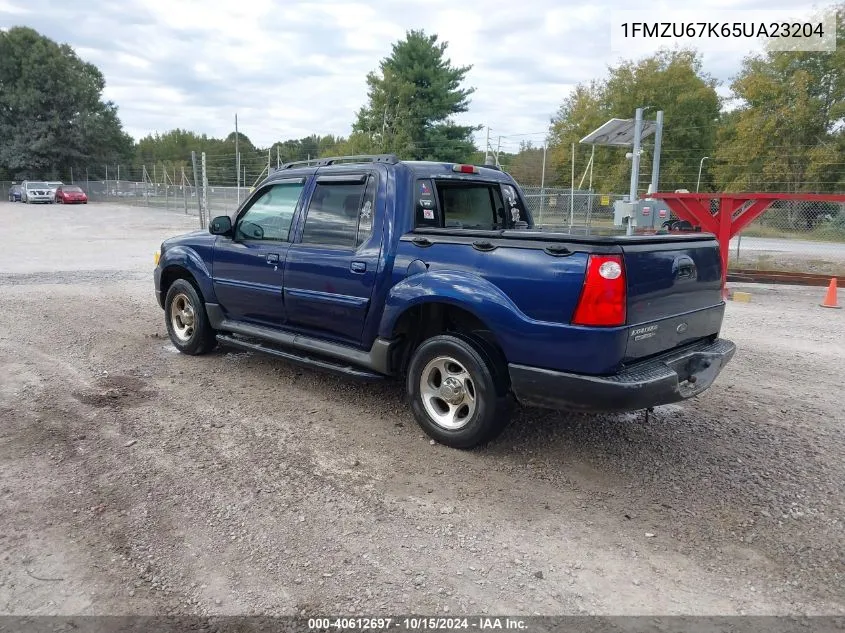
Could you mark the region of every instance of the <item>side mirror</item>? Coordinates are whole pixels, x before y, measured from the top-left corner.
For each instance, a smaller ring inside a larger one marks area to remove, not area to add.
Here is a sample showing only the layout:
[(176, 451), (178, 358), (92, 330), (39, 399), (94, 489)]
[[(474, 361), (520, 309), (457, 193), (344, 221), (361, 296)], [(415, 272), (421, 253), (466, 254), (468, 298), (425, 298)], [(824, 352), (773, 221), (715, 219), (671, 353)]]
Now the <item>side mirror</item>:
[(214, 235), (226, 235), (230, 236), (234, 233), (230, 216), (216, 216), (209, 224), (209, 232)]

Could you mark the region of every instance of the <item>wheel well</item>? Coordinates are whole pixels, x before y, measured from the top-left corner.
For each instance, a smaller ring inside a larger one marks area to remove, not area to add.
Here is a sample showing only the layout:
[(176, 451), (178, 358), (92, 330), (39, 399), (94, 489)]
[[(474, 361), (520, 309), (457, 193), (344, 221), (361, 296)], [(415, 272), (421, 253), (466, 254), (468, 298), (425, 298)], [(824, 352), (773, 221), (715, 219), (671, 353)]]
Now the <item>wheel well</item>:
[(469, 338), (484, 349), (499, 368), (507, 368), (507, 362), (503, 351), (494, 333), (483, 321), (469, 311), (450, 304), (439, 302), (429, 302), (407, 309), (399, 318), (394, 326), (391, 338), (403, 340), (394, 353), (391, 364), (401, 374), (405, 374), (414, 350), (425, 340), (439, 334), (459, 334)]
[(178, 279), (185, 279), (194, 286), (202, 298), (202, 294), (195, 279), (190, 271), (183, 267), (178, 265), (170, 265), (162, 273), (160, 285), (162, 297), (166, 297), (170, 286)]

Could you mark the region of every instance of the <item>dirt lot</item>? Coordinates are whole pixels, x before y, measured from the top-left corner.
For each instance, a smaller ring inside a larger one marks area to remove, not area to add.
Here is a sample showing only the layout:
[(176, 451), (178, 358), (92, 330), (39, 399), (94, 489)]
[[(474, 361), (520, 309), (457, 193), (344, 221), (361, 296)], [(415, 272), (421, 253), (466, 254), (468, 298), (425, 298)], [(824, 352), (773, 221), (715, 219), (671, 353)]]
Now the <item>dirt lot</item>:
[(0, 203), (5, 230), (0, 262), (0, 612), (6, 614), (214, 614), (581, 613), (628, 614), (845, 613), (845, 437), (842, 377), (845, 373), (845, 311), (818, 308), (823, 288), (753, 287), (751, 303), (729, 303), (724, 334), (740, 346), (716, 386), (695, 401), (658, 409), (646, 423), (643, 415), (585, 417), (523, 409), (501, 439), (483, 450), (462, 452), (431, 444), (414, 423), (396, 385), (361, 385), (249, 354), (220, 351), (199, 359), (174, 353), (152, 291), (152, 254), (163, 237), (196, 227), (196, 220), (173, 212), (90, 205), (86, 207), (33, 207)]

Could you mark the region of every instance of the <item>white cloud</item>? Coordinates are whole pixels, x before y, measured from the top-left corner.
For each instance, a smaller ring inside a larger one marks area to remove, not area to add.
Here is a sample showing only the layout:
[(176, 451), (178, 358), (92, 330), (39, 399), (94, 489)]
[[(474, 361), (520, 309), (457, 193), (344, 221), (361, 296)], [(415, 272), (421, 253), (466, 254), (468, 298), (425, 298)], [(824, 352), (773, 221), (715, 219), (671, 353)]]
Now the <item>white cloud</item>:
[[(22, 24), (74, 47), (82, 57), (96, 64), (106, 76), (106, 97), (115, 101), (127, 131), (136, 137), (180, 127), (221, 137), (231, 132), (236, 111), (243, 131), (259, 146), (312, 133), (347, 135), (357, 110), (366, 100), (365, 74), (375, 69), (406, 30), (422, 28), (448, 42), (447, 54), (455, 65), (472, 65), (466, 84), (475, 87), (469, 112), (456, 117), (462, 124), (489, 124), (494, 140), (504, 134), (503, 147), (527, 139), (541, 143), (550, 118), (575, 84), (604, 75), (607, 65), (619, 61), (610, 49), (610, 16), (613, 9), (631, 8), (630, 3), (615, 0), (589, 5), (568, 0), (524, 0), (518, 3), (497, 0), (371, 0), (364, 2), (336, 0), (254, 0), (234, 2), (223, 0), (126, 0), (118, 4), (99, 0), (81, 0), (61, 5), (50, 0), (0, 0), (0, 29)], [(800, 12), (794, 0), (703, 0), (695, 5), (703, 20), (717, 8), (789, 8)], [(704, 56), (705, 69), (726, 84), (739, 68), (741, 56), (710, 54)]]

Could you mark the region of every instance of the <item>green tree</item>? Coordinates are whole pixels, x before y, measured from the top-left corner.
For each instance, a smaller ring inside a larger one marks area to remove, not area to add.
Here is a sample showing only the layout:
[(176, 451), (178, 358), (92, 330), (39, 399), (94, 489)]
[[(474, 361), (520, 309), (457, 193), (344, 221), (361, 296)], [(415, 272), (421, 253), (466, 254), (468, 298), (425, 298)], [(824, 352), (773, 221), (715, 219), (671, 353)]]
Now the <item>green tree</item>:
[(343, 139), (330, 135), (323, 136), (317, 135), (312, 135), (299, 139), (292, 139), (276, 143), (271, 147), (272, 161), (274, 165), (277, 159), (282, 163), (326, 157), (337, 155)]
[(367, 151), (393, 152), (406, 159), (464, 161), (475, 149), (471, 134), (480, 127), (457, 125), (450, 117), (468, 110), (470, 96), (475, 89), (460, 87), (471, 66), (454, 67), (445, 55), (447, 43), (438, 41), (437, 35), (427, 35), (422, 31), (411, 30), (406, 33), (406, 38), (392, 45), (392, 54), (380, 62), (380, 73), (372, 72), (367, 75), (368, 93), (368, 104), (359, 110), (347, 147)]
[(508, 157), (500, 156), (500, 160), (509, 174), (521, 185), (532, 186), (540, 185), (542, 181), (543, 159), (543, 148), (534, 146), (530, 141), (525, 142), (521, 142), (519, 150), (516, 154)]
[[(547, 173), (553, 182), (569, 184), (571, 177), (571, 143), (575, 143), (611, 118), (631, 119), (637, 107), (648, 107), (645, 118), (652, 118), (655, 111), (664, 110), (664, 121), (659, 186), (664, 191), (679, 188), (694, 189), (700, 157), (713, 153), (721, 102), (716, 92), (717, 81), (703, 72), (699, 54), (689, 50), (663, 51), (637, 62), (627, 61), (609, 69), (609, 77), (579, 85), (561, 106), (551, 123)], [(630, 162), (624, 159), (627, 148), (596, 147), (594, 166), (594, 188), (610, 192), (628, 192), (630, 180)], [(649, 185), (652, 154), (652, 140), (645, 138), (641, 158), (641, 177), (638, 190), (643, 194)], [(579, 145), (576, 149), (576, 176), (579, 181), (589, 161), (589, 148)]]
[[(845, 3), (837, 7), (836, 51), (830, 53), (770, 50), (763, 54), (746, 58), (731, 88), (740, 105), (723, 118), (714, 168), (719, 188), (730, 191), (745, 190), (796, 192), (838, 192), (845, 183), (845, 50)], [(789, 214), (783, 219), (785, 225), (795, 229), (797, 218)]]
[(102, 73), (92, 64), (82, 61), (70, 46), (57, 43), (28, 27), (15, 27), (5, 31), (0, 31), (0, 139), (0, 166), (16, 178), (58, 176), (73, 167), (83, 168), (87, 164), (112, 163), (131, 155), (133, 141), (122, 129), (114, 103), (103, 100), (102, 93), (105, 83)]

